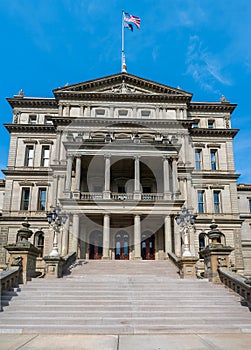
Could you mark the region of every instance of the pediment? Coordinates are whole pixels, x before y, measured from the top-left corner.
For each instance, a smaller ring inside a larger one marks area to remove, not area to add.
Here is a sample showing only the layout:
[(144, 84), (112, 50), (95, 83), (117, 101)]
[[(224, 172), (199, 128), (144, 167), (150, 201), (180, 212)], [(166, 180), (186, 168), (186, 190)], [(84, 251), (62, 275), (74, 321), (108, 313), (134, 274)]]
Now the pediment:
[(141, 94), (145, 95), (150, 94), (163, 95), (169, 95), (190, 98), (192, 97), (192, 94), (178, 88), (175, 88), (162, 84), (123, 72), (116, 74), (72, 85), (67, 85), (61, 88), (53, 90), (55, 95), (60, 94), (80, 94), (86, 93), (113, 94)]

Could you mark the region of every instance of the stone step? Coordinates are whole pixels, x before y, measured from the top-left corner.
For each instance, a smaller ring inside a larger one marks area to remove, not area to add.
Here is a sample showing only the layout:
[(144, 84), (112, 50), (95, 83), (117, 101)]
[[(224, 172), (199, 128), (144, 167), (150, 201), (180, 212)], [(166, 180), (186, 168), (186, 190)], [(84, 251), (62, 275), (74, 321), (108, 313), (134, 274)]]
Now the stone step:
[(175, 267), (168, 261), (141, 262), (133, 261), (97, 261), (86, 262), (78, 262), (68, 275), (61, 279), (37, 279), (20, 288), (22, 289), (3, 294), (2, 303), (10, 306), (5, 307), (0, 319), (0, 333), (29, 333), (116, 334), (143, 334), (190, 333), (201, 332), (205, 333), (244, 332), (251, 332), (251, 320), (250, 313), (247, 308), (241, 307), (240, 298), (234, 294), (228, 292), (223, 286), (215, 286), (204, 280), (180, 280)]
[[(46, 310), (43, 307), (43, 310), (39, 309), (35, 310), (31, 307), (30, 311), (25, 308), (18, 311), (22, 312), (22, 317), (29, 318), (37, 317), (39, 310), (39, 315), (42, 317), (60, 317), (64, 316), (71, 317), (78, 317), (83, 316), (90, 318), (105, 317), (109, 318), (120, 317), (124, 318), (135, 317), (148, 317), (146, 318), (159, 317), (163, 318), (172, 317), (184, 317), (186, 318), (191, 316), (191, 309), (170, 310), (166, 311), (153, 309), (151, 310), (143, 310), (139, 311), (133, 310), (128, 310), (128, 308), (121, 309), (119, 310), (115, 308), (114, 310), (110, 309), (105, 311), (104, 309), (100, 310), (101, 309), (91, 310), (82, 308), (82, 310), (69, 308), (69, 310), (61, 309), (62, 310), (51, 309), (51, 307)], [(211, 317), (222, 317), (222, 310), (218, 309), (213, 310), (212, 308), (209, 308), (205, 310), (200, 309), (200, 310), (193, 309), (193, 316), (199, 317), (203, 319), (208, 312)], [(12, 317), (18, 318), (16, 311), (12, 309), (8, 311), (8, 317), (6, 314), (2, 314), (1, 317), (3, 319), (7, 318)], [(231, 309), (228, 310), (224, 309), (224, 317), (231, 318), (236, 317), (236, 313)], [(243, 310), (243, 316), (250, 320), (250, 316), (248, 311)]]
[(126, 335), (155, 334), (155, 335), (162, 334), (192, 334), (196, 333), (211, 334), (228, 334), (251, 333), (251, 328), (249, 325), (241, 326), (234, 326), (228, 325), (223, 327), (219, 326), (215, 327), (214, 325), (203, 325), (199, 324), (193, 325), (179, 325), (181, 326), (173, 325), (169, 326), (163, 325), (151, 325), (153, 326), (135, 325), (131, 326), (125, 325), (101, 325), (103, 326), (95, 325), (88, 326), (77, 325), (79, 326), (71, 325), (66, 325), (64, 326), (60, 325), (38, 325), (15, 327), (11, 327), (8, 325), (1, 327), (0, 332), (1, 334), (12, 333), (39, 334), (84, 334), (86, 335), (91, 334), (95, 335), (100, 334)]

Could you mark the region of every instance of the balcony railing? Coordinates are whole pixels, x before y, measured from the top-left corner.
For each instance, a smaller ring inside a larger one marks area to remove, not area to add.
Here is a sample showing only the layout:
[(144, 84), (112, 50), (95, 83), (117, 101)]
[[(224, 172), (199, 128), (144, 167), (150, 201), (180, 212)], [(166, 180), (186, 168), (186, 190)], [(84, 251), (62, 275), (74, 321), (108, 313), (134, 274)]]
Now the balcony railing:
[[(81, 192), (81, 199), (86, 200), (102, 200), (107, 198), (108, 197), (104, 198), (103, 193), (99, 192)], [(111, 193), (110, 199), (117, 201), (122, 201), (133, 200), (134, 198), (134, 194), (132, 193)], [(163, 193), (142, 193), (141, 196), (141, 200), (144, 201), (158, 201), (163, 200)]]

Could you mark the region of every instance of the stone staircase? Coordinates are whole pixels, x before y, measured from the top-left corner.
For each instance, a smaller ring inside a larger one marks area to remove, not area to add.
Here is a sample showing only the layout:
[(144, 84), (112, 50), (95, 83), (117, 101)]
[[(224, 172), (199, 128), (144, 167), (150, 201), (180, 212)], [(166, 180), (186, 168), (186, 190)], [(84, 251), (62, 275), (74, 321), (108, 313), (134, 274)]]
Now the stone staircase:
[(176, 268), (168, 261), (77, 261), (68, 275), (61, 279), (36, 279), (21, 287), (21, 290), (14, 291), (3, 294), (2, 299), (3, 311), (0, 315), (0, 333), (15, 333), (112, 334), (159, 334), (182, 333), (251, 333), (251, 313), (241, 302), (239, 297), (221, 286), (215, 286), (205, 280), (180, 280)]

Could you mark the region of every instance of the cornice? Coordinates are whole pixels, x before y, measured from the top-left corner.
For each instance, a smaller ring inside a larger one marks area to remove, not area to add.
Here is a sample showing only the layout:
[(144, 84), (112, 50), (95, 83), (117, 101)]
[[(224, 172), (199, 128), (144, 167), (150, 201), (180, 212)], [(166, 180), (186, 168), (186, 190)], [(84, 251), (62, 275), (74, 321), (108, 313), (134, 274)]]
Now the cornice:
[(229, 180), (231, 179), (235, 181), (236, 180), (240, 177), (240, 174), (232, 173), (234, 172), (229, 173), (225, 172), (221, 172), (220, 170), (212, 171), (213, 170), (205, 171), (198, 171), (194, 170), (194, 171), (192, 174), (193, 181), (194, 180), (199, 179), (200, 181), (204, 179), (219, 179), (224, 180), (228, 179)]
[(170, 126), (183, 129), (192, 127), (193, 121), (189, 120), (174, 120), (168, 119), (170, 120), (160, 119), (142, 119), (120, 118), (95, 118), (77, 117), (79, 118), (71, 117), (60, 117), (56, 116), (51, 118), (53, 121), (54, 125), (67, 125), (71, 124), (75, 127), (76, 126), (106, 126), (110, 127), (118, 126), (133, 127), (137, 128), (142, 127), (152, 127), (156, 128)]
[(191, 136), (206, 136), (210, 137), (219, 136), (235, 137), (236, 135), (239, 131), (239, 129), (217, 129), (199, 128), (191, 128), (190, 132)]
[(50, 133), (55, 133), (56, 131), (54, 125), (38, 124), (4, 124), (5, 128), (10, 132), (26, 132), (39, 133), (43, 132)]
[[(22, 176), (23, 178), (26, 176), (32, 177), (37, 176), (41, 177), (44, 176), (48, 177), (48, 176), (52, 175), (52, 173), (51, 169), (46, 170), (39, 168), (41, 169), (34, 169), (34, 168), (27, 170), (23, 168), (19, 169), (9, 169), (3, 170), (1, 171), (5, 174), (3, 175), (14, 176)], [(34, 181), (34, 180), (35, 179), (31, 180)]]
[(136, 101), (145, 102), (154, 102), (158, 103), (162, 102), (182, 102), (189, 103), (192, 97), (188, 96), (171, 94), (154, 94), (149, 93), (149, 94), (145, 93), (139, 94), (135, 93), (127, 94), (120, 94), (97, 92), (92, 92), (70, 91), (61, 91), (59, 92), (54, 92), (55, 96), (57, 100), (63, 99), (64, 100), (79, 100), (81, 99), (91, 101), (104, 101), (127, 102), (132, 102)]
[(58, 102), (54, 99), (56, 98), (37, 98), (16, 97), (12, 98), (7, 98), (8, 103), (10, 104), (12, 108), (17, 107), (49, 107), (58, 108)]
[(205, 111), (215, 111), (213, 112), (222, 111), (226, 111), (232, 113), (236, 107), (238, 105), (236, 104), (231, 104), (227, 102), (191, 102), (189, 105), (189, 111), (198, 111), (196, 110)]
[(251, 191), (251, 184), (246, 184), (240, 183), (242, 184), (237, 184), (237, 191)]

